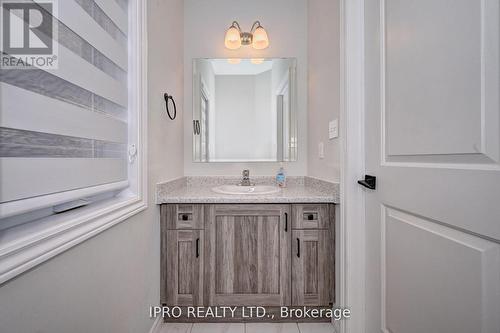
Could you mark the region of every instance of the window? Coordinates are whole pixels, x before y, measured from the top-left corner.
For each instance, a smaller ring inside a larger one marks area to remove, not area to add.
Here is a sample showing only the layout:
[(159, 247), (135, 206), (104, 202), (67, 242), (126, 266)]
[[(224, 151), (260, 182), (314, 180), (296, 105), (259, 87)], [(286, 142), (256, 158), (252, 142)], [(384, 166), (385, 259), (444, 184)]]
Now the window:
[[(60, 236), (61, 244), (51, 243), (55, 250), (73, 239), (83, 239), (106, 225), (110, 225), (145, 207), (145, 89), (145, 0), (49, 0), (28, 2), (16, 0), (1, 0), (3, 17), (9, 17), (2, 24), (2, 29), (9, 29), (2, 42), (0, 77), (0, 233), (4, 242), (0, 241), (0, 284), (8, 267), (2, 267), (3, 261), (10, 252), (1, 252), (7, 247), (18, 243), (26, 248), (30, 240)], [(71, 230), (72, 236), (68, 238), (60, 230)], [(18, 235), (22, 235), (24, 242), (20, 243)]]

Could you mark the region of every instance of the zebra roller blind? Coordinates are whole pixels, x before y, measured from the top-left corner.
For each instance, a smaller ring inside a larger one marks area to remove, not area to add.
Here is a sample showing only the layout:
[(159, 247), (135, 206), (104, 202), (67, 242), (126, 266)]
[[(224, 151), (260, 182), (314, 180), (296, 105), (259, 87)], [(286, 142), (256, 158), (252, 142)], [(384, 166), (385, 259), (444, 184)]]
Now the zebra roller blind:
[[(128, 183), (127, 141), (128, 137), (128, 37), (128, 0), (60, 0), (56, 1), (31, 1), (31, 5), (37, 6), (41, 13), (52, 18), (53, 26), (42, 27), (31, 37), (43, 41), (50, 36), (57, 66), (31, 64), (22, 68), (2, 65), (0, 69), (0, 177), (0, 205), (33, 198), (54, 198), (52, 204), (58, 204), (65, 200), (63, 193), (73, 194), (84, 191), (85, 196), (125, 188)], [(32, 25), (32, 15), (20, 9), (9, 12), (10, 27), (23, 27), (23, 22)], [(13, 60), (22, 58), (14, 52), (9, 52), (3, 47), (2, 58), (8, 57)], [(53, 10), (47, 9), (46, 3), (53, 3)], [(50, 200), (45, 200), (45, 206), (51, 205)], [(11, 39), (16, 38), (11, 32)]]

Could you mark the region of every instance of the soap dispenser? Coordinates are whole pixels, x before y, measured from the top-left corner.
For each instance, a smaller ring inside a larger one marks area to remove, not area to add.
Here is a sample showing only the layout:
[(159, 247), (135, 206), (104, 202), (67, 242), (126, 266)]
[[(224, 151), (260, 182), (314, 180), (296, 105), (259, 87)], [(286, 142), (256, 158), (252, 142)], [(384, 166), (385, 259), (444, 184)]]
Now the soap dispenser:
[(286, 178), (285, 171), (282, 163), (280, 166), (280, 168), (276, 176), (276, 181), (278, 186), (281, 187), (286, 187)]

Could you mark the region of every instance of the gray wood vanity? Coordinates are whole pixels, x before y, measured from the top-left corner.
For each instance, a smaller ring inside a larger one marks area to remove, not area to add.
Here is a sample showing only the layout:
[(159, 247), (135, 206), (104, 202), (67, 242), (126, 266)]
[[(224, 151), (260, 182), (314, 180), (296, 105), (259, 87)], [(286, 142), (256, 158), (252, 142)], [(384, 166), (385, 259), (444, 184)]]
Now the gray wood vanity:
[(273, 195), (246, 197), (223, 196), (210, 191), (214, 183), (205, 179), (201, 183), (191, 179), (180, 184), (158, 185), (157, 202), (160, 206), (161, 234), (161, 304), (169, 307), (214, 306), (261, 306), (272, 311), (282, 306), (299, 307), (331, 307), (335, 301), (335, 215), (336, 191), (328, 187), (319, 188), (302, 180)]
[(161, 303), (170, 306), (207, 306), (230, 305), (291, 306), (331, 306), (334, 301), (334, 242), (335, 206), (331, 204), (161, 204), (162, 267), (161, 272)]

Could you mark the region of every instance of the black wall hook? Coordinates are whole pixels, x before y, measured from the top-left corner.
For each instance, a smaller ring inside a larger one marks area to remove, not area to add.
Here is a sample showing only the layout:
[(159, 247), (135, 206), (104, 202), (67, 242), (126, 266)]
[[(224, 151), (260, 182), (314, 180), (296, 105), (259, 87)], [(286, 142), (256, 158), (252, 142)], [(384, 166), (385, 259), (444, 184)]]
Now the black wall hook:
[[(177, 113), (175, 101), (174, 102), (173, 96), (169, 95), (166, 93), (164, 93), (164, 97), (166, 105), (166, 109), (168, 117), (172, 120), (174, 120), (176, 117)], [(169, 105), (169, 100), (171, 100), (173, 107), (173, 112), (172, 114)]]

